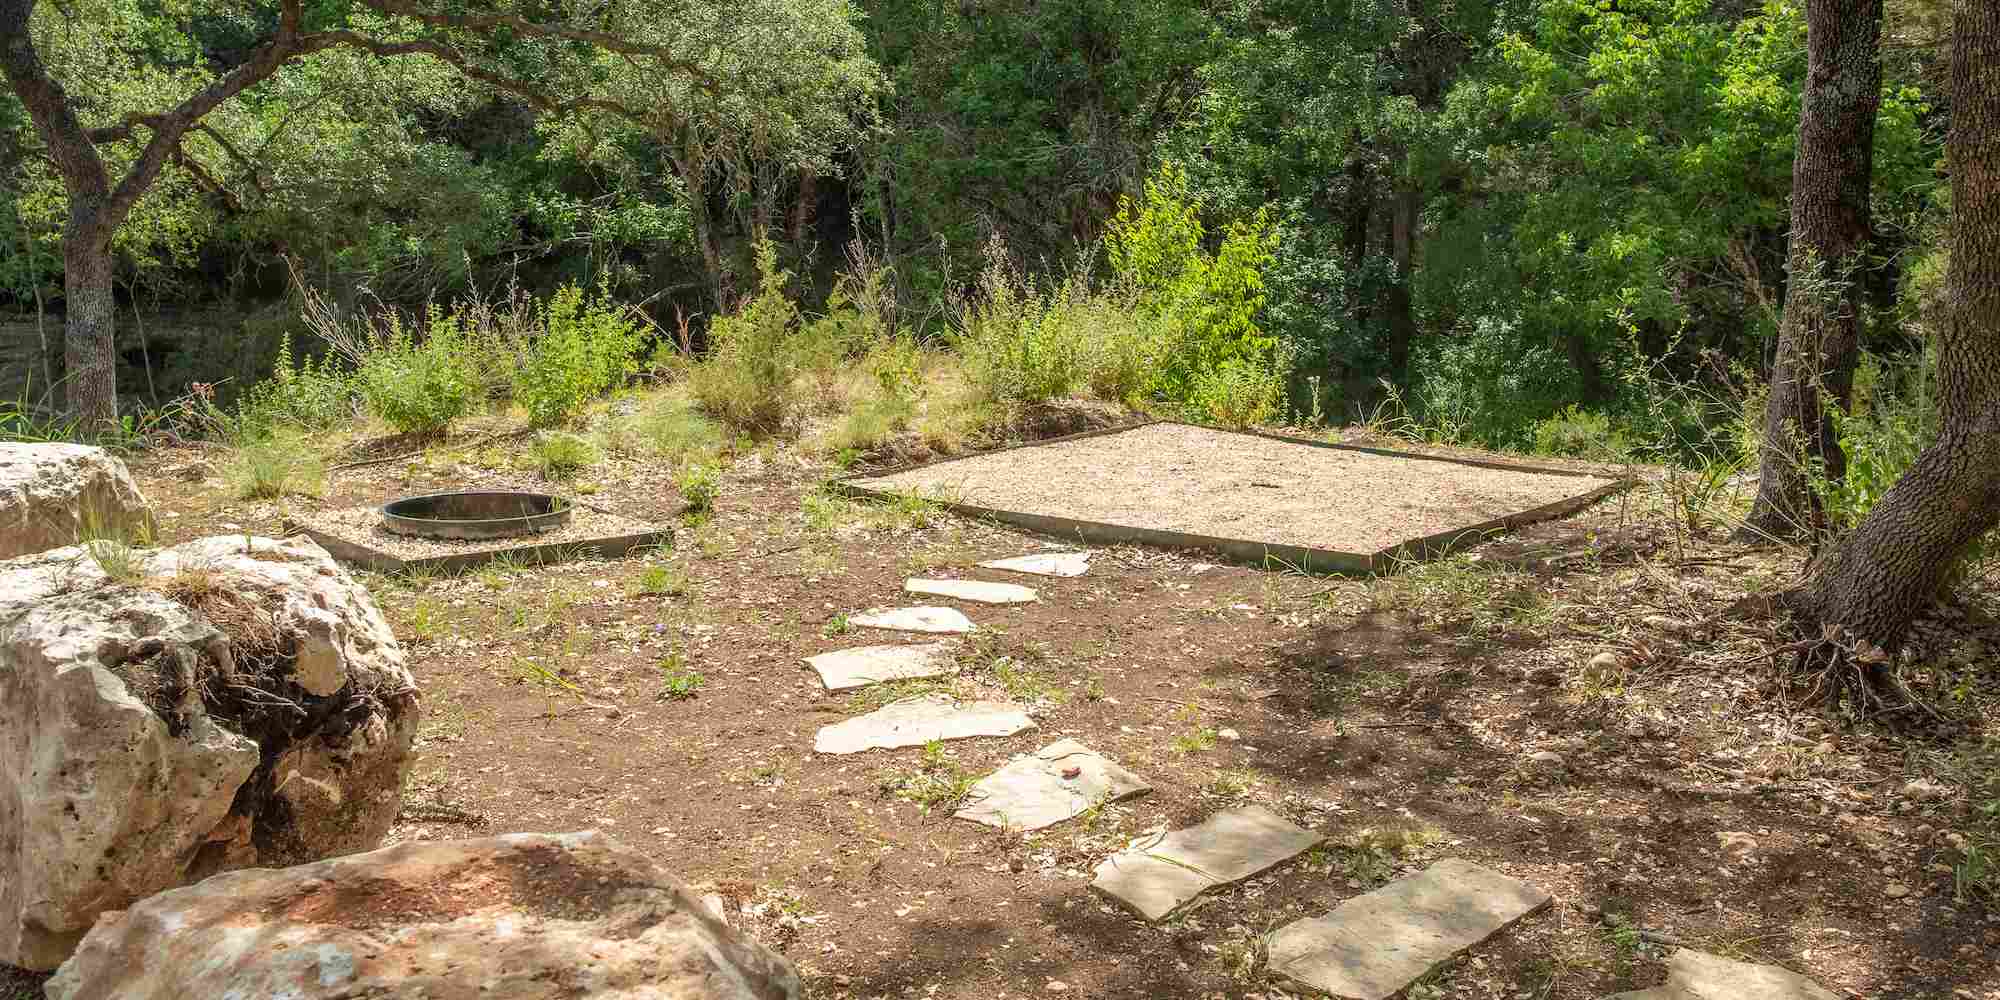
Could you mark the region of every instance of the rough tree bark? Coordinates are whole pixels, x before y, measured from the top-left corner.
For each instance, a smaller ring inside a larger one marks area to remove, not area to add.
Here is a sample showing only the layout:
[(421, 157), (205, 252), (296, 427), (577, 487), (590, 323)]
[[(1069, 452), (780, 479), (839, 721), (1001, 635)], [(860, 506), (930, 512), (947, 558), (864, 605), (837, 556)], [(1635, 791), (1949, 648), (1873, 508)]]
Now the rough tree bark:
[(1758, 494), (1741, 534), (1748, 537), (1791, 539), (1817, 536), (1824, 528), (1823, 510), (1809, 484), (1815, 466), (1830, 480), (1844, 476), (1845, 458), (1822, 404), (1825, 397), (1844, 409), (1849, 404), (1858, 349), (1860, 318), (1859, 283), (1853, 279), (1871, 234), (1870, 191), (1874, 129), (1881, 98), (1879, 42), (1883, 0), (1807, 0), (1809, 74), (1804, 88), (1793, 181), (1787, 292), (1765, 415)]
[(1830, 625), (1890, 651), (1902, 641), (1911, 622), (1938, 594), (1969, 545), (2000, 523), (2000, 5), (1988, 0), (1966, 0), (1957, 4), (1951, 67), (1951, 126), (1947, 146), (1953, 201), (1951, 256), (1946, 282), (1946, 316), (1937, 335), (1940, 434), (1854, 530), (1821, 553), (1790, 600), (1796, 613), (1820, 635)]

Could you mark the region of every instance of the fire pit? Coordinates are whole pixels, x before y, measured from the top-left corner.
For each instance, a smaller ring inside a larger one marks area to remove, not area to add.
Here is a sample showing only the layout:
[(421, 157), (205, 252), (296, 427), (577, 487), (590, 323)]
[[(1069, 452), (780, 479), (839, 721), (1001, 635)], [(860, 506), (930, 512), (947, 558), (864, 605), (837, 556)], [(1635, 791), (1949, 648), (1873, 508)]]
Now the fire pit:
[(394, 500), (381, 508), (383, 528), (397, 534), (428, 538), (480, 540), (546, 533), (563, 528), (572, 518), (572, 506), (568, 500), (546, 494), (522, 492), (478, 491), (430, 494)]

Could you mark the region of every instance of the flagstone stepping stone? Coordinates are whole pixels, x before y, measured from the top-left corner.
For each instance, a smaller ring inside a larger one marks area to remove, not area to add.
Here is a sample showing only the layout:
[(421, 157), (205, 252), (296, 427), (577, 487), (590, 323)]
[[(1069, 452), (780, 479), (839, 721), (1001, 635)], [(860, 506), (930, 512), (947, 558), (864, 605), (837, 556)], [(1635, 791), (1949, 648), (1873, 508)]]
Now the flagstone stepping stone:
[(1076, 551), (1027, 555), (983, 562), (978, 565), (983, 568), (1051, 577), (1070, 578), (1083, 576), (1088, 570), (1092, 553), (1087, 551)]
[(906, 581), (905, 591), (915, 594), (945, 597), (982, 603), (1001, 605), (1035, 602), (1039, 596), (1034, 589), (1014, 584), (966, 580), (912, 578)]
[(913, 607), (895, 608), (877, 607), (858, 613), (847, 619), (851, 626), (928, 633), (963, 633), (972, 631), (974, 625), (963, 613), (949, 607)]
[(998, 828), (1025, 831), (1039, 830), (1071, 818), (1101, 803), (1120, 800), (1151, 791), (1143, 779), (1074, 740), (1065, 739), (1014, 760), (973, 786), (964, 805), (954, 816)]
[(893, 681), (929, 678), (948, 673), (952, 666), (955, 641), (942, 641), (915, 645), (875, 645), (839, 650), (805, 658), (804, 662), (818, 673), (827, 691), (838, 692)]
[(1384, 1000), (1402, 990), (1438, 964), (1483, 941), (1549, 902), (1551, 897), (1538, 888), (1460, 859), (1443, 859), (1422, 872), (1344, 902), (1325, 916), (1299, 920), (1272, 933), (1267, 943), (1268, 967), (1271, 972), (1345, 1000)]
[(961, 703), (943, 695), (930, 695), (897, 701), (873, 712), (819, 729), (815, 742), (815, 753), (830, 755), (850, 754), (873, 749), (891, 749), (918, 746), (937, 740), (951, 740), (983, 736), (1002, 737), (1037, 728), (1021, 706), (1012, 703), (988, 702)]
[(1159, 921), (1204, 892), (1245, 879), (1284, 862), (1322, 841), (1322, 836), (1294, 825), (1265, 807), (1253, 805), (1216, 813), (1200, 824), (1185, 829), (1142, 837), (1097, 865), (1092, 888), (1112, 898), (1148, 921)]
[(1839, 1000), (1834, 993), (1797, 974), (1778, 967), (1738, 962), (1682, 947), (1676, 950), (1668, 959), (1668, 980), (1664, 985), (1646, 990), (1619, 993), (1605, 1000), (1740, 1000), (1753, 997), (1759, 1000)]

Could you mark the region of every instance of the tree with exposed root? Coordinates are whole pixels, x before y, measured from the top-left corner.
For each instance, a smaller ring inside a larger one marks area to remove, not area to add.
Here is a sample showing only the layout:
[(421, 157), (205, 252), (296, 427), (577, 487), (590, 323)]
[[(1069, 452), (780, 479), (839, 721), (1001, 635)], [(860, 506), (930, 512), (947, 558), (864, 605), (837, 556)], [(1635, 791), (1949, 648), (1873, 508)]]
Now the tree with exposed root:
[(2000, 523), (2000, 5), (1986, 0), (1962, 0), (1956, 7), (1951, 64), (1951, 123), (1947, 146), (1953, 209), (1943, 322), (1936, 335), (1940, 429), (1936, 439), (1852, 531), (1821, 551), (1788, 601), (1810, 631), (1807, 655), (1817, 669), (1832, 670), (1830, 694), (1855, 697), (1865, 711), (1909, 707), (1887, 664), (1916, 617), (1940, 595), (1971, 546)]
[(1808, 75), (1802, 96), (1797, 150), (1794, 162), (1787, 289), (1764, 418), (1758, 493), (1742, 532), (1747, 537), (1788, 540), (1817, 536), (1825, 530), (1825, 514), (1811, 485), (1815, 475), (1838, 481), (1844, 474), (1845, 459), (1824, 406), (1850, 404), (1859, 344), (1861, 303), (1855, 272), (1861, 267), (1871, 233), (1870, 193), (1875, 126), (1881, 103), (1882, 70), (1879, 45), (1884, 0), (1807, 0)]

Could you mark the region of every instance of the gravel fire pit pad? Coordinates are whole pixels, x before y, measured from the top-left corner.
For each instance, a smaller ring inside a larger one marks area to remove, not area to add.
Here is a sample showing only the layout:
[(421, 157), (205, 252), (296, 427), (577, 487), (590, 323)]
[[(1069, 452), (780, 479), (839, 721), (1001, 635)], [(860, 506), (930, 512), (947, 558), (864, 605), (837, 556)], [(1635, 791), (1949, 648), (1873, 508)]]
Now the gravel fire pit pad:
[(875, 497), (913, 492), (942, 499), (957, 510), (1064, 537), (1102, 543), (1131, 542), (1211, 549), (1254, 563), (1272, 559), (1313, 571), (1368, 571), (1388, 568), (1393, 553), (1433, 554), (1458, 541), (1536, 520), (1566, 515), (1623, 487), (1620, 481), (1567, 471), (1378, 451), (1162, 422), (1109, 432), (1093, 433), (844, 481), (849, 492)]
[(504, 557), (530, 563), (560, 561), (586, 555), (609, 557), (672, 540), (672, 528), (577, 505), (569, 522), (558, 530), (512, 537), (472, 541), (419, 538), (391, 533), (381, 526), (382, 516), (378, 506), (354, 507), (295, 514), (288, 519), (288, 529), (308, 535), (340, 561), (381, 572), (456, 571)]

